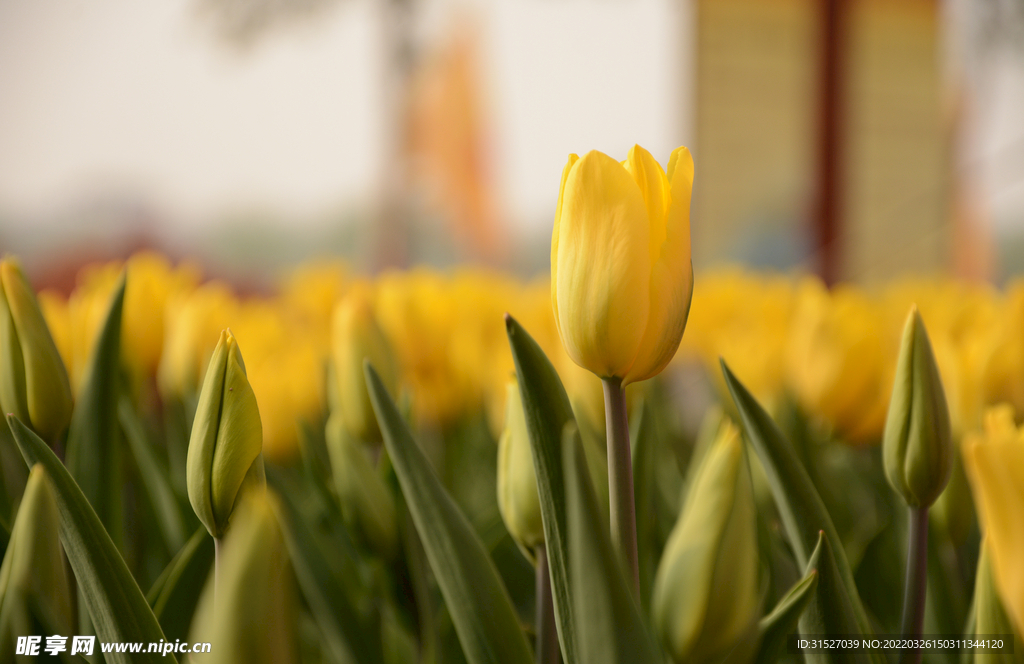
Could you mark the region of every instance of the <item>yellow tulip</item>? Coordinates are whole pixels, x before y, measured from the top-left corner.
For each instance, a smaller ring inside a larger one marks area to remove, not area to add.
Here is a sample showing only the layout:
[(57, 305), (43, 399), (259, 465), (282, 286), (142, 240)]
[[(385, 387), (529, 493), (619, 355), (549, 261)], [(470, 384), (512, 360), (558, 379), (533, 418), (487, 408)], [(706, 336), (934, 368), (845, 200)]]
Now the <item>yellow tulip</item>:
[(984, 416), (983, 432), (972, 432), (965, 437), (963, 448), (963, 459), (978, 510), (995, 582), (1004, 606), (1014, 623), (1018, 634), (1024, 634), (1024, 528), (1020, 527), (1024, 519), (1024, 430), (1015, 426), (1012, 406), (1004, 404), (987, 411)]
[(371, 290), (367, 284), (359, 284), (338, 305), (334, 313), (332, 329), (332, 353), (331, 357), (335, 379), (336, 410), (349, 434), (358, 440), (371, 443), (380, 443), (382, 438), (366, 385), (364, 374), (364, 360), (369, 360), (392, 394), (396, 392), (397, 372), (389, 342), (377, 322), (374, 310)]
[(72, 395), (67, 371), (51, 335), (36, 297), (17, 263), (11, 259), (4, 259), (0, 264), (0, 372), (0, 405), (5, 413), (12, 413), (51, 444), (69, 424), (72, 410)]
[(551, 291), (554, 316), (563, 345), (573, 361), (603, 378), (618, 378), (625, 384), (647, 379), (659, 373), (673, 357), (684, 332), (693, 286), (690, 241), (689, 212), (694, 166), (688, 149), (680, 147), (672, 153), (666, 173), (647, 151), (635, 145), (623, 164), (595, 150), (580, 158), (572, 154), (563, 172), (552, 237), (551, 254)]

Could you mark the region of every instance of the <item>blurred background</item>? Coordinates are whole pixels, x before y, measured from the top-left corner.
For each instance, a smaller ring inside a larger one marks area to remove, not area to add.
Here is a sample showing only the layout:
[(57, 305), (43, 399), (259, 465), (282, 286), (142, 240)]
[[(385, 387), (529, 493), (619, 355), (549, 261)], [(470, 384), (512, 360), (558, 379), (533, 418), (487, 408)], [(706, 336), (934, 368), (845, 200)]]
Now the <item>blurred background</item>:
[(816, 272), (827, 281), (877, 281), (912, 271), (1000, 281), (1024, 267), (1024, 1), (1004, 0), (182, 0), (176, 2), (0, 0), (0, 250), (18, 254), (36, 287), (69, 292), (80, 266), (148, 248), (201, 263), (207, 273), (259, 290), (289, 266), (312, 258), (341, 257), (358, 270), (465, 263), (497, 267), (526, 277), (547, 274), (552, 215), (565, 156), (595, 148), (622, 159), (633, 142), (645, 146), (663, 163), (676, 145), (690, 145), (697, 163), (692, 221), (696, 269), (723, 262)]

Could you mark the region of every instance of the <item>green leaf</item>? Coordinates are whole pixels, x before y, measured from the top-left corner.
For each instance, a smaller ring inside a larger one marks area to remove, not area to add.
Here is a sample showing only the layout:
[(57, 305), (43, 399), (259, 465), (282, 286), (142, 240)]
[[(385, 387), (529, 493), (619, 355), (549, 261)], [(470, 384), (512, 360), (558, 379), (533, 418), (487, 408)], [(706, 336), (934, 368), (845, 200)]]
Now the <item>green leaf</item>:
[(203, 588), (214, 562), (214, 541), (205, 528), (201, 526), (169, 563), (148, 593), (147, 598), (168, 640), (187, 639), (191, 622)]
[(114, 291), (87, 366), (81, 390), (76, 402), (69, 429), (66, 455), (67, 467), (115, 543), (120, 546), (123, 540), (123, 522), (121, 494), (123, 488), (121, 451), (118, 444), (119, 426), (117, 415), (117, 397), (120, 379), (120, 352), (121, 322), (126, 278), (123, 272)]
[[(809, 567), (806, 571), (805, 576), (794, 585), (770, 613), (762, 618), (758, 627), (760, 643), (755, 664), (771, 664), (777, 661), (784, 649), (786, 638), (795, 632), (799, 620), (813, 597), (818, 584), (819, 575), (816, 567)], [(816, 560), (823, 545), (823, 535), (819, 535), (819, 543), (811, 557), (812, 561)]]
[(142, 479), (143, 485), (153, 509), (159, 529), (170, 551), (178, 551), (185, 543), (185, 528), (179, 504), (168, 480), (168, 475), (161, 466), (151, 446), (143, 425), (128, 396), (122, 392), (119, 399), (118, 410), (119, 420)]
[(395, 471), (432, 569), (445, 600), (468, 662), (472, 664), (499, 663), (520, 664), (534, 661), (507, 590), (485, 548), (468, 521), (445, 490), (425, 455), (412, 438), (398, 410), (374, 369), (367, 362), (365, 370), (370, 397)]
[(611, 542), (607, 524), (602, 517), (590, 479), (582, 446), (575, 423), (567, 423), (562, 448), (569, 532), (568, 536), (570, 572), (580, 583), (575, 584), (573, 596), (580, 660), (589, 664), (639, 664), (660, 662), (659, 651), (653, 642), (627, 584), (622, 566)]
[[(823, 531), (828, 555), (824, 557), (835, 565), (835, 575), (819, 567), (820, 579), (817, 594), (823, 613), (832, 617), (829, 622), (850, 623), (851, 630), (836, 633), (871, 635), (872, 630), (858, 593), (850, 566), (833, 523), (806, 470), (778, 427), (768, 414), (722, 361), (722, 368), (725, 380), (742, 420), (744, 428), (762, 463), (783, 524), (798, 564), (806, 567), (819, 539), (818, 533)], [(852, 620), (845, 620), (846, 611), (852, 611)]]
[[(166, 638), (157, 619), (92, 507), (72, 477), (45, 443), (14, 416), (8, 416), (8, 423), (22, 454), (29, 466), (41, 462), (51, 479), (56, 495), (60, 526), (60, 539), (76, 577), (99, 640), (105, 642), (157, 642)], [(174, 662), (173, 654), (169, 659), (158, 653), (141, 653), (129, 654), (107, 653), (106, 664), (130, 664), (134, 662)]]
[(299, 586), (322, 633), (325, 650), (332, 653), (335, 661), (363, 664), (380, 664), (383, 659), (379, 625), (367, 625), (350, 598), (349, 593), (340, 581), (346, 574), (351, 575), (351, 566), (344, 566), (345, 553), (341, 555), (324, 541), (306, 521), (289, 493), (281, 492), (283, 512), (281, 523), (286, 543)]
[(514, 360), (528, 428), (537, 480), (549, 566), (556, 622), (563, 658), (567, 664), (580, 664), (577, 626), (568, 558), (568, 526), (562, 451), (562, 437), (565, 424), (575, 421), (567, 394), (553, 366), (537, 343), (511, 316), (506, 316), (506, 328)]

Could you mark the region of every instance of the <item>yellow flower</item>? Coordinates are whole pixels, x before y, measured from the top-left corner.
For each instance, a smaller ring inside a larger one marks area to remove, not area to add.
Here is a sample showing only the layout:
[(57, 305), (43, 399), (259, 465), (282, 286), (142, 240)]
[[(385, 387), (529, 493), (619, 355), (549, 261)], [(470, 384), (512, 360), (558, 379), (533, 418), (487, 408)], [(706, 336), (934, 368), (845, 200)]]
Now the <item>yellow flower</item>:
[(239, 305), (229, 287), (222, 282), (208, 282), (192, 292), (175, 298), (168, 304), (167, 317), (168, 322), (163, 353), (157, 375), (159, 389), (165, 397), (195, 394), (199, 388), (201, 378), (212, 355), (220, 330), (236, 322)]
[(240, 496), (254, 489), (266, 487), (262, 454), (262, 426), (255, 397), (246, 377), (245, 367), (237, 343), (229, 330), (224, 330), (221, 335), (208, 369), (197, 407), (189, 444), (186, 464), (188, 497), (195, 513), (214, 538), (222, 536)]
[(72, 410), (72, 396), (67, 371), (51, 335), (36, 297), (17, 263), (11, 259), (4, 259), (0, 264), (0, 405), (5, 413), (12, 413), (51, 444), (69, 424)]
[(331, 356), (335, 380), (335, 407), (348, 433), (359, 441), (377, 443), (382, 441), (381, 434), (368, 392), (364, 376), (364, 360), (369, 360), (392, 394), (396, 392), (397, 374), (389, 342), (376, 321), (371, 290), (367, 284), (359, 284), (338, 304), (333, 319)]
[(1018, 634), (1024, 634), (1024, 530), (1021, 526), (1024, 521), (1024, 430), (1015, 426), (1012, 407), (1006, 403), (986, 411), (984, 417), (983, 432), (973, 432), (964, 437), (963, 458), (985, 536), (986, 547), (996, 585), (1006, 610), (1014, 622)]
[(551, 294), (556, 323), (565, 349), (576, 363), (602, 377), (617, 377), (625, 384), (647, 379), (659, 373), (674, 356), (685, 327), (693, 286), (690, 243), (689, 209), (693, 175), (693, 162), (687, 148), (676, 148), (669, 161), (667, 175), (647, 151), (635, 145), (622, 165), (601, 152), (592, 151), (581, 158), (571, 155), (563, 173), (551, 244)]
[(810, 413), (824, 417), (849, 443), (877, 442), (884, 424), (888, 397), (891, 387), (891, 368), (887, 367), (884, 340), (880, 334), (881, 322), (876, 304), (861, 291), (850, 286), (841, 286), (830, 292), (817, 279), (807, 278), (799, 284), (787, 351), (787, 377), (802, 406)]

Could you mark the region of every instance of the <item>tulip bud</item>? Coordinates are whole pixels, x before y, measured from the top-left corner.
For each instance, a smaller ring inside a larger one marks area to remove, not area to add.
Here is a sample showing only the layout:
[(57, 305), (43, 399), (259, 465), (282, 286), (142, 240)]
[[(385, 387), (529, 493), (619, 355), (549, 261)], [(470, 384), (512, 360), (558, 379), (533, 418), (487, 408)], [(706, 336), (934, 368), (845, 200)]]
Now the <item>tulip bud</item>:
[(190, 641), (212, 643), (215, 661), (254, 664), (289, 664), (298, 662), (295, 616), (298, 612), (289, 557), (273, 497), (265, 492), (251, 495), (240, 506), (237, 522), (225, 538), (218, 573), (210, 576), (193, 619)]
[(497, 496), (499, 510), (507, 529), (518, 545), (528, 552), (545, 542), (536, 477), (526, 420), (518, 384), (513, 380), (507, 385), (505, 429), (499, 438), (497, 468)]
[(618, 377), (624, 385), (658, 375), (677, 351), (686, 322), (693, 288), (690, 241), (689, 212), (693, 175), (693, 161), (687, 148), (677, 148), (670, 158), (667, 174), (647, 151), (635, 145), (623, 163), (595, 150), (580, 158), (572, 154), (563, 172), (551, 244), (551, 289), (553, 310), (558, 331), (567, 353), (579, 365), (603, 378)]
[(394, 394), (397, 382), (397, 372), (389, 343), (377, 322), (368, 286), (361, 284), (354, 287), (335, 309), (332, 328), (332, 360), (334, 365), (335, 379), (332, 410), (336, 407), (348, 432), (357, 439), (365, 442), (380, 443), (382, 438), (366, 385), (363, 370), (364, 360), (368, 358), (378, 372), (389, 391)]
[(759, 567), (755, 504), (744, 444), (737, 428), (727, 421), (722, 424), (716, 440), (706, 454), (692, 486), (688, 490), (682, 512), (668, 540), (656, 574), (652, 600), (652, 615), (655, 628), (666, 648), (676, 662), (703, 662), (720, 661), (738, 644), (749, 639), (759, 616), (760, 600), (758, 581)]
[(0, 654), (0, 660), (4, 661), (15, 652), (16, 637), (38, 632), (39, 622), (50, 633), (68, 633), (71, 627), (70, 593), (59, 536), (58, 510), (53, 488), (42, 465), (36, 464), (30, 473), (0, 571)]
[(195, 414), (186, 460), (188, 496), (194, 511), (213, 537), (222, 537), (239, 497), (251, 489), (264, 488), (266, 484), (262, 454), (262, 425), (255, 397), (247, 379), (244, 364), (236, 341), (230, 330), (223, 330), (208, 367)]
[(332, 470), (344, 520), (351, 529), (361, 535), (371, 549), (385, 559), (389, 559), (395, 554), (397, 547), (397, 531), (394, 499), (368, 458), (364, 445), (349, 434), (340, 417), (336, 411), (329, 416), (326, 428), (326, 441)]
[(893, 487), (911, 507), (928, 507), (939, 497), (948, 482), (953, 466), (953, 449), (949, 413), (939, 373), (926, 331), (915, 305), (909, 313), (904, 329), (894, 384), (883, 436), (883, 459), (886, 476)]
[(37, 300), (17, 263), (11, 259), (0, 260), (0, 405), (5, 413), (12, 413), (29, 426), (45, 440), (52, 442), (64, 431), (70, 422), (72, 407), (72, 396), (67, 372), (46, 323)]

